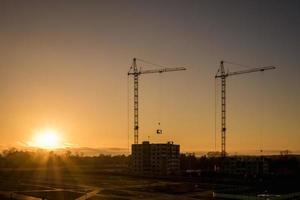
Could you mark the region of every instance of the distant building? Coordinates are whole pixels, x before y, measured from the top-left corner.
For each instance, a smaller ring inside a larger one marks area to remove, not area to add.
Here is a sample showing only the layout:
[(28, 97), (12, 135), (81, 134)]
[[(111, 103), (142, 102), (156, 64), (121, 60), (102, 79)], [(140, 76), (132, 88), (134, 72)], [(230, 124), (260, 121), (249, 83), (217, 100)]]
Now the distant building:
[(178, 174), (180, 170), (180, 146), (172, 143), (174, 142), (162, 143), (156, 143), (151, 144), (147, 141), (145, 141), (141, 144), (132, 144), (132, 171), (137, 174), (144, 175), (165, 176), (167, 175)]
[(214, 157), (221, 157), (222, 156), (221, 152), (217, 151), (211, 151), (207, 153), (207, 157), (209, 158)]
[(264, 158), (255, 156), (235, 156), (233, 157), (227, 157), (223, 162), (223, 167), (220, 169), (224, 172), (228, 174), (245, 175), (255, 176), (259, 175), (266, 174), (269, 172), (269, 163), (265, 161), (264, 162)]

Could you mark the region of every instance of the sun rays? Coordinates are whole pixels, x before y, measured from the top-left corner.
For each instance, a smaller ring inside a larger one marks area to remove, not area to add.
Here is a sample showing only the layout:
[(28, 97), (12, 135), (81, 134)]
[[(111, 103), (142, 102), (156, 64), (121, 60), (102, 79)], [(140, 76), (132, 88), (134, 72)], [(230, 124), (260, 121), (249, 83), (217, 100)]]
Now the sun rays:
[(36, 133), (30, 142), (28, 142), (29, 144), (29, 146), (34, 147), (45, 149), (53, 149), (62, 148), (63, 146), (61, 138), (61, 136), (56, 130), (52, 129), (44, 129), (46, 130), (38, 131)]

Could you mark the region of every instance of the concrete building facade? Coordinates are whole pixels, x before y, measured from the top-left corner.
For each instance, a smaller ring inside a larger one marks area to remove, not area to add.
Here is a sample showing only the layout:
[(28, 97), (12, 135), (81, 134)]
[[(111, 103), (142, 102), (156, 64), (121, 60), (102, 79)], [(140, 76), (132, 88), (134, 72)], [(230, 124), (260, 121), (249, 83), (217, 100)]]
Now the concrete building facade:
[(145, 141), (141, 144), (132, 144), (132, 162), (131, 164), (132, 168), (132, 172), (136, 174), (145, 175), (164, 176), (178, 174), (180, 171), (180, 145), (174, 144), (173, 142), (163, 143), (153, 143), (152, 145), (149, 141)]

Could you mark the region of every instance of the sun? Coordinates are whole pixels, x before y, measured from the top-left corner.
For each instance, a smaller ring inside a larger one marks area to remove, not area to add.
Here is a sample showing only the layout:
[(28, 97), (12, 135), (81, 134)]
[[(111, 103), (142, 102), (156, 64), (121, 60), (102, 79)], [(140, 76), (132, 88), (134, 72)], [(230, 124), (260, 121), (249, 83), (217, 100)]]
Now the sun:
[(51, 149), (60, 148), (61, 146), (61, 141), (59, 135), (57, 131), (52, 129), (48, 129), (41, 131), (37, 132), (33, 139), (32, 144), (33, 142), (32, 146), (40, 148)]

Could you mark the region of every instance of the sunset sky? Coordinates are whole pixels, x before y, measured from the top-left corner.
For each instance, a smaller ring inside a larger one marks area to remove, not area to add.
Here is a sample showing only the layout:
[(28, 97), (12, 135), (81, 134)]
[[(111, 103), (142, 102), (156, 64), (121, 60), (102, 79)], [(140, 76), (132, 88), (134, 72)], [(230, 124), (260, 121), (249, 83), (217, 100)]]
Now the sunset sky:
[[(62, 146), (103, 148), (110, 147), (128, 148), (128, 78), (127, 73), (134, 57), (139, 58), (170, 67), (187, 67), (188, 71), (144, 75), (140, 76), (140, 141), (149, 139), (153, 142), (173, 141), (181, 145), (181, 151), (205, 151), (214, 150), (215, 104), (215, 76), (221, 60), (234, 62), (254, 67), (274, 65), (278, 69), (268, 71), (241, 75), (228, 78), (227, 151), (259, 150), (257, 149), (300, 151), (300, 1), (256, 0), (246, 1), (203, 1), (199, 0), (175, 1), (129, 1), (125, 0), (89, 1), (67, 0), (29, 1), (0, 0), (0, 147), (21, 146), (31, 145), (36, 133), (45, 130), (55, 130), (59, 136)], [(132, 112), (132, 77), (129, 77), (129, 123), (130, 143), (133, 143)], [(217, 150), (220, 150), (220, 97), (220, 87), (217, 86)], [(225, 67), (232, 71), (246, 69), (225, 63)], [(146, 69), (158, 68), (138, 62), (139, 67)], [(161, 125), (164, 134), (156, 135), (158, 121)]]

